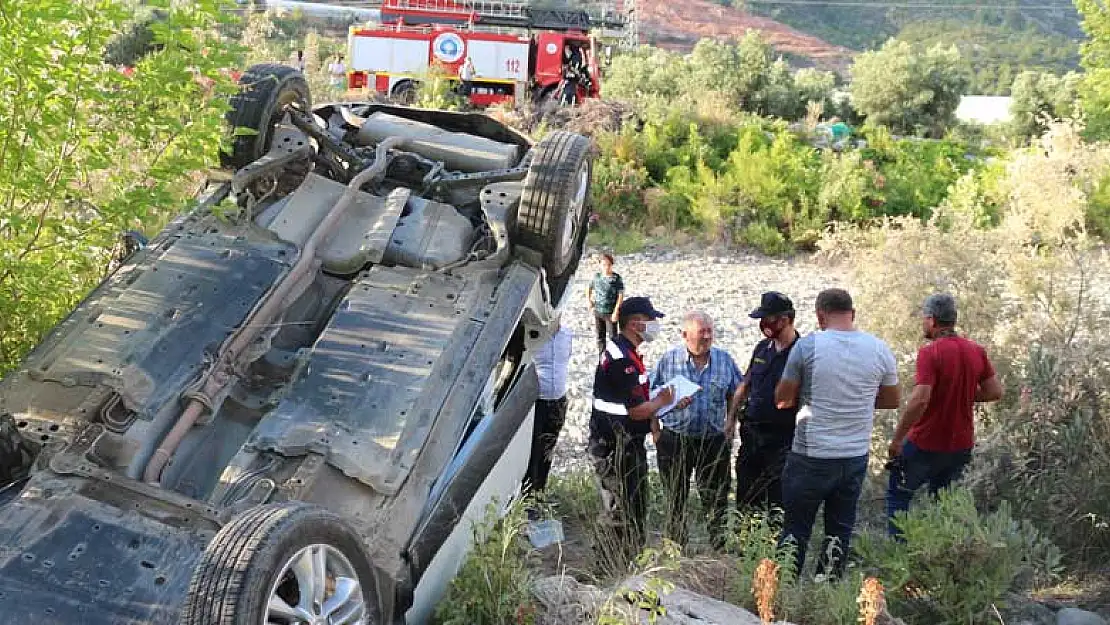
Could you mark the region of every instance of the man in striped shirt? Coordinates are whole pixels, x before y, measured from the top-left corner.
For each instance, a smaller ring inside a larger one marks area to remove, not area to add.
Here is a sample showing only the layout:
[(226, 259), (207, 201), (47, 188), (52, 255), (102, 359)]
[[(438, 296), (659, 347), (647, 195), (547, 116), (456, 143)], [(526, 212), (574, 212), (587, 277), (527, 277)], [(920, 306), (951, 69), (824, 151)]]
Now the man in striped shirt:
[(652, 376), (652, 388), (659, 388), (681, 375), (700, 386), (700, 390), (691, 397), (684, 398), (674, 408), (652, 421), (653, 439), (657, 448), (657, 460), (666, 495), (665, 512), (667, 537), (682, 545), (687, 541), (686, 504), (690, 487), (691, 473), (695, 476), (701, 501), (709, 513), (709, 528), (712, 545), (719, 550), (725, 546), (727, 501), (731, 482), (731, 442), (725, 435), (726, 418), (735, 408), (742, 379), (740, 370), (728, 352), (713, 346), (714, 326), (712, 319), (703, 312), (697, 311), (686, 314), (682, 330), (683, 343), (673, 347), (661, 358)]

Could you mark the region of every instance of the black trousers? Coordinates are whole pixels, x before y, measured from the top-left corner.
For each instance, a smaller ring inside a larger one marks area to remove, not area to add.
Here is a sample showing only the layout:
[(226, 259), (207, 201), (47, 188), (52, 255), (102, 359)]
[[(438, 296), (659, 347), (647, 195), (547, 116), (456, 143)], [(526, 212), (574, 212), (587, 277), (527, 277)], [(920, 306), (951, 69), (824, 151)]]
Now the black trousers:
[(646, 521), (648, 505), (648, 465), (644, 443), (645, 435), (632, 435), (618, 429), (613, 436), (590, 436), (588, 453), (595, 472), (601, 499), (596, 539), (595, 552), (602, 566), (610, 570), (624, 570), (639, 554), (646, 543)]
[(736, 462), (736, 505), (738, 511), (758, 510), (783, 507), (782, 474), (792, 445), (794, 429), (793, 424), (786, 425), (745, 423), (740, 430), (741, 445)]
[(555, 400), (537, 400), (534, 413), (534, 426), (529, 463), (525, 479), (524, 489), (542, 493), (546, 487), (552, 463), (552, 456), (560, 432), (564, 424), (568, 401), (565, 396)]
[(690, 486), (691, 473), (695, 476), (699, 497), (709, 513), (708, 526), (712, 543), (715, 548), (723, 548), (727, 531), (727, 503), (731, 482), (731, 446), (722, 433), (694, 438), (663, 427), (657, 445), (657, 461), (666, 495), (665, 512), (665, 530), (667, 537), (680, 544), (685, 544), (688, 537), (686, 522), (686, 507)]
[(613, 313), (604, 314), (595, 312), (594, 315), (596, 339), (597, 341), (599, 354), (605, 350), (607, 340), (614, 338), (616, 335), (616, 325), (611, 319)]

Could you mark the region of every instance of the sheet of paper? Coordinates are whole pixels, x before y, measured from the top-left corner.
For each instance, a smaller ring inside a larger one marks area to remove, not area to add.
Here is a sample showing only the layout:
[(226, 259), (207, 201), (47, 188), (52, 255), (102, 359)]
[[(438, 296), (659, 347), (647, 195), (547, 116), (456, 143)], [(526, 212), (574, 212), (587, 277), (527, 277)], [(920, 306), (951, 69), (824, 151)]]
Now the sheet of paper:
[(684, 376), (678, 375), (670, 380), (663, 386), (652, 390), (650, 396), (653, 400), (665, 386), (671, 386), (674, 390), (674, 398), (671, 403), (657, 412), (658, 417), (672, 410), (680, 400), (693, 395), (701, 389), (701, 387)]

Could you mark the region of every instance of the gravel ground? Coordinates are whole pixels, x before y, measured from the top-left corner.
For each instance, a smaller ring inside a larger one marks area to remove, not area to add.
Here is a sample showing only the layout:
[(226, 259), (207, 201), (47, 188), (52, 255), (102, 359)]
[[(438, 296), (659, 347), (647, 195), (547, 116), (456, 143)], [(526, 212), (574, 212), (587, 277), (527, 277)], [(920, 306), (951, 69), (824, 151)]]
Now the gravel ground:
[[(745, 371), (751, 351), (761, 337), (757, 321), (747, 316), (757, 306), (762, 292), (775, 289), (791, 297), (798, 312), (796, 325), (803, 334), (815, 329), (814, 300), (822, 289), (835, 286), (845, 287), (846, 277), (839, 271), (815, 264), (805, 258), (786, 260), (711, 250), (697, 253), (683, 252), (646, 252), (617, 257), (615, 268), (625, 282), (626, 296), (645, 295), (650, 297), (655, 307), (668, 315), (662, 320), (663, 332), (659, 339), (641, 346), (646, 366), (651, 369), (665, 350), (681, 342), (680, 327), (683, 315), (690, 310), (702, 310), (714, 319), (716, 326), (715, 346), (727, 350)], [(585, 289), (597, 270), (596, 262), (584, 260), (575, 281), (563, 319), (575, 333), (568, 385), (569, 401), (567, 419), (556, 448), (554, 463), (556, 472), (587, 466), (585, 453), (594, 373), (597, 360), (593, 322), (588, 309)], [(653, 467), (654, 449), (648, 436), (648, 454)]]

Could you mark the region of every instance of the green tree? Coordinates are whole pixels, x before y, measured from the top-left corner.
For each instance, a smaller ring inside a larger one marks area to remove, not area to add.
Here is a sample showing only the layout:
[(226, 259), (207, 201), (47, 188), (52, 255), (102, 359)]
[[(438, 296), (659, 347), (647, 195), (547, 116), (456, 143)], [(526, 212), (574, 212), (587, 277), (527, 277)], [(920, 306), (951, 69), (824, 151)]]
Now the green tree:
[(101, 279), (117, 235), (124, 229), (152, 229), (179, 209), (196, 188), (191, 174), (215, 164), (220, 143), (227, 135), (222, 116), (233, 85), (225, 69), (239, 66), (236, 55), (217, 32), (227, 13), (216, 0), (201, 0), (185, 3), (166, 0), (145, 3), (164, 14), (161, 20), (146, 22), (154, 40), (139, 46), (150, 53), (133, 59), (134, 73), (129, 75), (103, 61), (110, 42), (134, 29), (132, 3), (121, 0), (24, 0), (0, 3), (0, 129), (0, 372), (9, 369)]
[(686, 60), (678, 54), (649, 46), (644, 46), (635, 51), (616, 55), (607, 69), (602, 84), (604, 97), (640, 101), (646, 97), (657, 97), (672, 100), (678, 97), (685, 82), (688, 71)]
[(831, 72), (823, 71), (811, 68), (804, 68), (796, 72), (793, 77), (798, 100), (803, 111), (808, 102), (815, 101), (821, 103), (824, 111), (829, 112), (834, 110), (833, 94), (836, 86), (836, 76)]
[(1103, 138), (1110, 137), (1110, 10), (1097, 0), (1074, 0), (1082, 18), (1082, 26), (1088, 37), (1081, 47), (1081, 62), (1086, 73), (1081, 86), (1082, 108), (1086, 116), (1087, 133), (1092, 137)]
[(759, 99), (758, 94), (768, 83), (768, 75), (773, 63), (771, 48), (755, 33), (751, 31), (737, 44), (724, 43), (711, 39), (702, 39), (695, 46), (690, 56), (690, 70), (687, 88), (716, 91), (725, 95), (729, 100), (745, 110), (753, 110)]
[(969, 83), (967, 68), (956, 48), (935, 46), (921, 52), (906, 42), (891, 39), (880, 50), (867, 52), (858, 56), (851, 70), (852, 78), (851, 93), (854, 106), (872, 122), (887, 126), (898, 132), (910, 134), (924, 134), (938, 139), (954, 121), (956, 108)]
[(1072, 116), (1076, 111), (1076, 104), (1081, 76), (1075, 73), (1070, 73), (1062, 77), (1047, 73), (1028, 71), (1021, 73), (1015, 80), (1011, 89), (1013, 99), (1011, 108), (1013, 131), (1020, 136), (1030, 137), (1042, 134), (1046, 130), (1045, 118), (1058, 119)]

